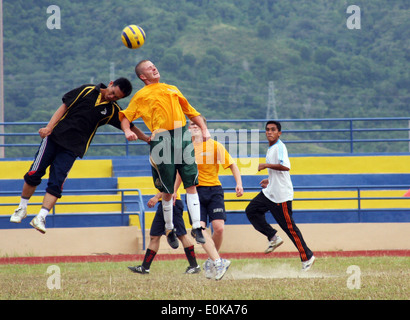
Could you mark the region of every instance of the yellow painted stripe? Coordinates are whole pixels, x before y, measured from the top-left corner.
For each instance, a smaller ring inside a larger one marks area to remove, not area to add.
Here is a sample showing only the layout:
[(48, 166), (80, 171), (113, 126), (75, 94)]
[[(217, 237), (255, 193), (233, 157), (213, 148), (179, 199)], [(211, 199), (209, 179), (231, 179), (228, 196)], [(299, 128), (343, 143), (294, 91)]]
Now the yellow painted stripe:
[[(294, 193), (294, 198), (299, 200), (293, 202), (293, 208), (296, 210), (331, 209), (358, 209), (357, 191), (298, 191)], [(410, 208), (410, 199), (402, 196), (406, 193), (406, 190), (370, 190), (368, 191), (361, 191), (360, 198), (393, 197), (398, 197), (403, 199), (384, 199), (380, 200), (374, 199), (361, 199), (361, 209), (388, 208)], [(249, 201), (230, 202), (226, 200), (225, 204), (226, 210), (231, 211), (243, 210), (244, 211)], [(253, 199), (257, 194), (257, 192), (246, 192), (242, 197), (242, 199)], [(239, 199), (232, 193), (225, 193), (225, 199)], [(304, 199), (314, 199), (316, 198), (336, 198), (336, 200), (301, 200)], [(351, 200), (337, 200), (337, 198), (354, 198)]]
[[(112, 177), (112, 160), (77, 160), (74, 164), (67, 178), (101, 178)], [(0, 161), (0, 179), (23, 179), (24, 174), (28, 171), (33, 161)], [(45, 177), (48, 177), (49, 171), (47, 168)]]
[(136, 189), (134, 188), (140, 189), (142, 195), (154, 195), (159, 192), (158, 191), (154, 186), (152, 177), (119, 177), (117, 180), (119, 189)]
[[(410, 156), (369, 156), (319, 157), (291, 157), (291, 175), (304, 174), (379, 174), (410, 173)], [(237, 158), (235, 160), (240, 170), (242, 175), (267, 175), (267, 170), (257, 172), (258, 164), (267, 162), (265, 158)], [(228, 175), (232, 174), (229, 168), (225, 170), (220, 166), (220, 175)]]
[[(319, 157), (291, 157), (291, 175), (304, 174), (379, 174), (410, 173), (410, 156), (369, 156)], [(112, 177), (112, 160), (77, 160), (74, 165), (69, 175), (69, 178), (85, 178)], [(0, 161), (0, 179), (22, 179), (23, 175), (28, 171), (32, 161)], [(259, 162), (265, 162), (265, 158), (240, 158), (236, 159), (237, 163), (242, 175), (267, 175), (266, 169), (258, 173), (257, 169)], [(140, 177), (144, 179), (145, 188), (150, 188), (155, 190), (151, 177)], [(118, 178), (126, 184), (130, 183), (130, 188), (136, 187), (133, 183), (133, 177)], [(231, 175), (231, 169), (224, 170), (221, 166), (220, 171), (220, 175)]]

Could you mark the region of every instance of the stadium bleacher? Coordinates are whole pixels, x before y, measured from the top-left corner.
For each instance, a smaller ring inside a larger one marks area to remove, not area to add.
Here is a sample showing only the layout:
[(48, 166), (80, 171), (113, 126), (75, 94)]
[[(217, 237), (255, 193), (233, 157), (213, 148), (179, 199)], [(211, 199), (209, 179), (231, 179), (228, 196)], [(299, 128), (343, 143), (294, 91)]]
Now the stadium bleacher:
[[(403, 197), (410, 186), (410, 156), (330, 156), (328, 157), (297, 157), (291, 158), (292, 168), (291, 173), (295, 191), (294, 213), (296, 222), (304, 223), (379, 222), (406, 222), (410, 221), (409, 213), (410, 201)], [(267, 172), (257, 172), (255, 165), (264, 159), (260, 158), (250, 164), (249, 159), (236, 159), (242, 174), (247, 173), (242, 176), (245, 193), (242, 198), (236, 198), (233, 191), (235, 183), (230, 170), (220, 170), (220, 179), (225, 189), (226, 209), (231, 213), (226, 224), (248, 224), (244, 211), (249, 199), (253, 198), (259, 191), (259, 182), (265, 176)], [(126, 188), (138, 186), (142, 191), (145, 204), (156, 191), (153, 185), (150, 175), (139, 177), (129, 169), (123, 177), (118, 177), (119, 186)], [(147, 229), (154, 216), (154, 210), (145, 212)], [(358, 211), (358, 195), (357, 186), (369, 186), (360, 191), (360, 215)], [(392, 190), (386, 187), (376, 188), (374, 186), (401, 186), (405, 187)], [(363, 198), (402, 198), (400, 199), (367, 199)], [(186, 223), (188, 223), (188, 216), (185, 211), (184, 216)], [(273, 218), (267, 215), (269, 222), (274, 223)], [(313, 190), (308, 188), (327, 188), (322, 190)], [(130, 216), (130, 224), (134, 223), (134, 218)], [(331, 200), (311, 200), (328, 198)], [(180, 190), (183, 196), (184, 191)], [(235, 201), (241, 199), (245, 201)]]
[[(410, 222), (409, 210), (410, 202), (403, 197), (410, 186), (410, 156), (395, 156), (353, 156), (295, 157), (291, 158), (292, 169), (291, 174), (295, 189), (294, 213), (295, 219), (298, 223), (361, 222)], [(65, 184), (63, 197), (56, 206), (52, 227), (62, 227), (136, 225), (140, 227), (139, 216), (132, 214), (126, 217), (119, 215), (121, 211), (120, 195), (114, 189), (140, 189), (144, 205), (157, 191), (152, 184), (151, 171), (146, 155), (126, 158), (77, 160)], [(264, 158), (251, 160), (247, 159), (236, 159), (241, 171), (245, 193), (239, 202), (233, 194), (235, 182), (229, 170), (220, 169), (220, 179), (226, 191), (226, 207), (230, 214), (226, 224), (248, 224), (244, 211), (248, 201), (260, 191), (259, 183), (267, 172), (257, 172), (254, 166)], [(0, 161), (0, 188), (1, 192), (0, 203), (0, 228), (29, 228), (28, 223), (19, 225), (9, 223), (7, 218), (14, 210), (19, 201), (19, 193), (23, 184), (22, 177), (30, 165), (30, 161)], [(36, 204), (29, 206), (29, 214), (37, 214), (47, 182), (45, 178), (30, 202)], [(127, 211), (134, 212), (139, 210), (135, 194), (130, 192), (125, 196), (136, 201), (127, 205)], [(145, 227), (149, 229), (155, 212), (155, 208), (145, 211)], [(358, 203), (356, 186), (369, 186), (360, 191), (360, 208), (363, 212), (358, 215)], [(396, 189), (374, 186), (403, 186)], [(184, 217), (188, 223), (188, 217), (185, 211)], [(184, 200), (184, 190), (180, 191)], [(10, 196), (11, 191), (17, 192)]]
[[(121, 216), (121, 195), (117, 192), (118, 186), (117, 178), (112, 177), (112, 160), (77, 160), (74, 165), (64, 185), (63, 197), (59, 200), (55, 209), (55, 214), (50, 215), (51, 219), (47, 219), (47, 227), (82, 227), (105, 226), (128, 225), (128, 216)], [(1, 170), (0, 181), (1, 196), (0, 201), (0, 229), (23, 228), (30, 228), (29, 223), (31, 219), (26, 219), (20, 224), (9, 223), (8, 218), (13, 212), (19, 203), (20, 193), (24, 182), (23, 176), (30, 166), (31, 161), (1, 161), (0, 166)], [(38, 214), (47, 183), (48, 172), (33, 196), (28, 207), (28, 215)]]

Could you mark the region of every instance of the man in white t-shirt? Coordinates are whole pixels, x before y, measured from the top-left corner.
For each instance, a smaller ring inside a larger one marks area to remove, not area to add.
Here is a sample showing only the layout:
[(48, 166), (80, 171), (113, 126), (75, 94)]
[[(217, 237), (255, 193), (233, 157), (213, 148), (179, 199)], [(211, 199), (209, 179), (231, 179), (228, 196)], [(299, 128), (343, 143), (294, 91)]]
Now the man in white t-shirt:
[(291, 240), (299, 252), (302, 263), (302, 270), (307, 271), (313, 264), (315, 258), (312, 252), (307, 246), (300, 231), (293, 220), (292, 214), (293, 186), (289, 173), (290, 167), (290, 162), (285, 144), (279, 139), (281, 135), (281, 124), (277, 121), (268, 121), (265, 127), (266, 135), (269, 145), (266, 157), (266, 163), (259, 163), (258, 170), (268, 169), (269, 179), (263, 179), (260, 183), (263, 189), (249, 204), (246, 209), (246, 215), (256, 230), (268, 237), (269, 245), (264, 253), (270, 253), (284, 242), (276, 233), (278, 232), (266, 221), (265, 214), (269, 210), (279, 225)]

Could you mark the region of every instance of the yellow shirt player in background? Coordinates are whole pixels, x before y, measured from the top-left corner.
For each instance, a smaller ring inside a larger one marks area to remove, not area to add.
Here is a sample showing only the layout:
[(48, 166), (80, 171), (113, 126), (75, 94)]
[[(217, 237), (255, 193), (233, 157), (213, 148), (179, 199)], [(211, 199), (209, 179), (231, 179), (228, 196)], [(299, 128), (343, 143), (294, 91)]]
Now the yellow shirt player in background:
[[(191, 143), (190, 135), (186, 138), (186, 116), (200, 127), (203, 139), (207, 140), (210, 136), (206, 126), (200, 115), (188, 102), (177, 87), (160, 82), (160, 72), (150, 60), (143, 60), (136, 65), (135, 71), (139, 79), (146, 85), (134, 95), (127, 108), (119, 114), (122, 128), (128, 141), (135, 141), (138, 137), (129, 128), (131, 122), (136, 119), (141, 118), (152, 133), (150, 141), (150, 160), (155, 187), (163, 193), (163, 199), (162, 203), (167, 239), (172, 248), (178, 248), (178, 242), (173, 222), (173, 214), (172, 197), (177, 170), (179, 172), (187, 194), (187, 205), (190, 212), (192, 223), (192, 234), (198, 243), (205, 243), (200, 222), (199, 200), (196, 188), (198, 172), (193, 153), (189, 157), (185, 157), (184, 151)], [(178, 140), (179, 134), (185, 138)]]
[[(222, 144), (212, 139), (205, 141), (201, 140), (201, 132), (196, 124), (190, 122), (189, 130), (192, 134), (196, 160), (199, 172), (197, 189), (200, 201), (201, 215), (201, 226), (205, 228), (209, 221), (212, 225), (213, 231), (212, 238), (205, 232), (206, 243), (203, 246), (209, 257), (204, 267), (207, 278), (211, 278), (216, 270), (216, 274), (218, 274), (217, 268), (214, 268), (214, 261), (222, 244), (224, 227), (226, 219), (226, 215), (224, 201), (224, 192), (219, 177), (219, 168), (221, 164), (224, 169), (228, 168), (232, 171), (236, 184), (235, 190), (237, 198), (243, 195), (242, 180), (238, 166)], [(206, 125), (206, 119), (202, 116), (203, 120)], [(224, 262), (229, 264), (229, 261)]]

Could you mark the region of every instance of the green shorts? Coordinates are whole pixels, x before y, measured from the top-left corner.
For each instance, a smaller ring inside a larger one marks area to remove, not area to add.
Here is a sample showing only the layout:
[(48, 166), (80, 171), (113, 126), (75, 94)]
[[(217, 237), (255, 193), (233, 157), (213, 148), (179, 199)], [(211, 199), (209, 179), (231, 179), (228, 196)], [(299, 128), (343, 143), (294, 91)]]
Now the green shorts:
[(150, 161), (152, 169), (152, 174), (155, 187), (162, 192), (170, 194), (174, 193), (174, 185), (177, 171), (179, 172), (185, 189), (198, 184), (198, 172), (197, 165), (195, 161), (195, 155), (190, 133), (185, 126), (178, 129), (156, 133), (154, 138), (150, 143)]

